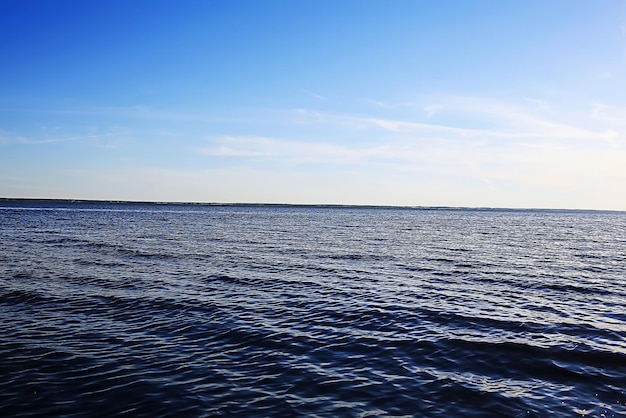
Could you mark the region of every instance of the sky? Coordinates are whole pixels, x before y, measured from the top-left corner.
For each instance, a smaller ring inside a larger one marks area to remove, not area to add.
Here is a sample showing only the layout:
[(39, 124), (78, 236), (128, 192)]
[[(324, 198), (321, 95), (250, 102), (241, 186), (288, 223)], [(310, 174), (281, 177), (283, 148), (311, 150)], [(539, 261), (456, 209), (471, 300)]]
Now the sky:
[(298, 203), (626, 210), (626, 0), (268, 0), (104, 0), (0, 0), (0, 197), (247, 203)]

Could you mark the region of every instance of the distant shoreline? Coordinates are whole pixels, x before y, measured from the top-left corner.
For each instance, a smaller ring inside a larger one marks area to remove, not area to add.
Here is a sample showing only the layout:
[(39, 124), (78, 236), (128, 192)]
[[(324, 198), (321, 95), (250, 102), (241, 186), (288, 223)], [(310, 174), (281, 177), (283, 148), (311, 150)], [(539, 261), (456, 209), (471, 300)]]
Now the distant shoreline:
[(315, 204), (293, 203), (247, 203), (243, 202), (235, 203), (205, 202), (184, 202), (150, 201), (111, 200), (50, 198), (12, 198), (0, 197), (0, 205), (4, 203), (49, 204), (88, 205), (132, 205), (187, 206), (226, 207), (291, 208), (317, 208), (340, 209), (372, 209), (417, 210), (432, 211), (437, 210), (460, 211), (513, 211), (520, 212), (524, 211), (543, 212), (597, 212), (626, 213), (626, 211), (603, 209), (566, 209), (544, 208), (507, 208), (485, 207), (464, 207), (442, 206), (415, 206), (348, 204)]

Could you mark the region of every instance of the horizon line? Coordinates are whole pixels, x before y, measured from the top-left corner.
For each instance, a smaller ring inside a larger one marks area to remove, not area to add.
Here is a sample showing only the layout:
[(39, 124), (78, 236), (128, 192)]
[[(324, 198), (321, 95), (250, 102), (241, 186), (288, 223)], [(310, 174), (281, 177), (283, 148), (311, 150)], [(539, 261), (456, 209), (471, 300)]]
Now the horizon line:
[(113, 205), (118, 204), (139, 205), (204, 206), (217, 207), (221, 206), (234, 207), (260, 207), (327, 208), (345, 209), (349, 208), (360, 209), (392, 209), (415, 210), (464, 210), (487, 211), (560, 211), (583, 212), (610, 212), (625, 213), (625, 210), (609, 209), (552, 208), (530, 207), (506, 207), (470, 206), (422, 205), (398, 205), (364, 204), (318, 203), (280, 203), (254, 202), (205, 202), (183, 201), (159, 201), (137, 200), (109, 199), (42, 198), (0, 197), (0, 203), (4, 202), (51, 203), (82, 204), (108, 204)]

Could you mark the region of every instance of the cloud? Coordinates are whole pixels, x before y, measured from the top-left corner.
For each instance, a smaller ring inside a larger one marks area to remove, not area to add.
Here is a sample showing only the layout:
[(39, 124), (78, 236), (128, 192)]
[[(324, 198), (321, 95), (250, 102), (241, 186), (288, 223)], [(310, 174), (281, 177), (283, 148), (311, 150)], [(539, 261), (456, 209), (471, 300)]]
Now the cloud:
[(97, 139), (109, 137), (114, 137), (125, 136), (131, 134), (131, 132), (121, 132), (117, 133), (113, 133), (99, 134), (76, 136), (50, 139), (38, 140), (34, 140), (23, 138), (19, 141), (21, 143), (33, 145), (55, 143), (62, 142), (75, 141), (79, 141), (93, 139)]
[(318, 100), (325, 100), (327, 99), (323, 96), (309, 90), (305, 89), (303, 89), (303, 92), (309, 96), (314, 98)]
[(79, 141), (90, 140), (105, 138), (120, 137), (127, 136), (133, 133), (129, 131), (119, 132), (112, 132), (100, 134), (81, 135), (56, 138), (37, 139), (20, 135), (10, 135), (3, 131), (0, 131), (0, 145), (16, 144), (29, 145), (37, 145)]
[(594, 102), (591, 106), (591, 110), (589, 113), (589, 118), (595, 121), (600, 122), (608, 129), (626, 130), (626, 108), (624, 107), (614, 106), (608, 105), (602, 102)]
[(294, 163), (321, 163), (338, 162), (343, 164), (361, 161), (368, 153), (367, 149), (354, 148), (326, 143), (285, 140), (273, 138), (244, 136), (240, 137), (227, 136), (214, 139), (211, 146), (197, 149), (196, 152), (203, 155), (218, 157), (235, 157), (279, 159)]
[(539, 99), (533, 98), (524, 98), (527, 102), (535, 105), (540, 109), (545, 111), (546, 110), (550, 110), (550, 105), (547, 101)]
[[(522, 99), (518, 101), (502, 101), (477, 97), (452, 96), (443, 98), (430, 109), (434, 111), (445, 107), (446, 113), (439, 124), (428, 123), (428, 119), (395, 119), (368, 115), (297, 108), (290, 119), (293, 124), (306, 128), (282, 139), (262, 137), (222, 137), (214, 140), (212, 146), (201, 149), (202, 153), (215, 156), (236, 156), (284, 158), (301, 161), (312, 160), (373, 162), (381, 159), (413, 162), (424, 160), (423, 156), (443, 152), (441, 159), (448, 160), (459, 151), (464, 154), (479, 150), (488, 158), (496, 158), (496, 152), (521, 153), (543, 146), (566, 153), (593, 153), (603, 150), (623, 150), (626, 145), (626, 109), (595, 102), (590, 113), (583, 105), (576, 107), (553, 103), (538, 99)], [(484, 157), (480, 154), (471, 157), (480, 161)], [(517, 159), (504, 155), (505, 160)], [(318, 138), (332, 138), (325, 141)], [(297, 137), (307, 139), (297, 141)]]
[(335, 113), (316, 110), (304, 109), (298, 109), (295, 111), (298, 117), (297, 123), (302, 124), (323, 124), (332, 125), (361, 130), (368, 130), (373, 128), (393, 132), (400, 133), (423, 134), (427, 135), (448, 134), (465, 137), (476, 136), (510, 136), (510, 133), (492, 131), (481, 129), (466, 128), (436, 124), (417, 122), (396, 119), (384, 118), (374, 116), (344, 113)]
[[(477, 97), (450, 96), (438, 98), (439, 104), (425, 106), (426, 114), (425, 120), (400, 120), (375, 118), (364, 116), (347, 115), (347, 118), (360, 118), (365, 122), (397, 132), (409, 132), (422, 135), (438, 135), (449, 139), (453, 137), (471, 138), (481, 138), (492, 141), (506, 140), (511, 141), (551, 141), (555, 140), (604, 141), (626, 136), (626, 111), (613, 106), (595, 104), (595, 110), (590, 117), (585, 110), (589, 105), (584, 103), (576, 107), (569, 104), (551, 104), (544, 100), (527, 98), (520, 101), (506, 101)], [(427, 120), (434, 114), (445, 107), (445, 114), (438, 118), (438, 124), (432, 124)]]
[(430, 118), (434, 115), (439, 112), (443, 109), (443, 106), (442, 105), (434, 104), (433, 105), (429, 105), (424, 108), (427, 114), (427, 117)]
[(489, 136), (527, 140), (539, 139), (544, 140), (604, 140), (606, 128), (599, 127), (588, 118), (582, 108), (577, 109), (567, 105), (553, 106), (544, 101), (536, 99), (526, 99), (532, 106), (524, 105), (524, 102), (514, 101), (499, 101), (487, 98), (467, 97), (451, 97), (446, 100), (445, 104), (447, 112), (452, 120), (470, 120), (474, 125), (482, 126), (484, 131), (489, 131)]
[(387, 103), (383, 101), (371, 99), (365, 99), (365, 103), (366, 102), (380, 108), (391, 108), (396, 107), (395, 105)]

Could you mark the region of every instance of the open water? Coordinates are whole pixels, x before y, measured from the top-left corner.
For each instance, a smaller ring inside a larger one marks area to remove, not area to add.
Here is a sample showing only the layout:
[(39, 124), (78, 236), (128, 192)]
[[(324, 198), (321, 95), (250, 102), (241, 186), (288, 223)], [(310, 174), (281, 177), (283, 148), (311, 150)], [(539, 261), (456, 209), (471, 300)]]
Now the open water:
[(626, 416), (626, 213), (614, 212), (281, 207), (84, 204), (0, 202), (0, 415), (4, 417), (55, 416), (340, 416), (353, 417), (386, 416), (463, 417)]

